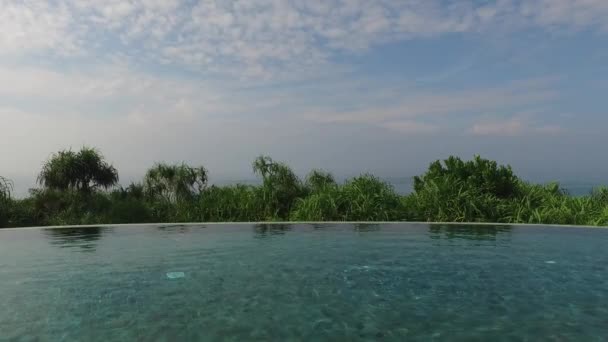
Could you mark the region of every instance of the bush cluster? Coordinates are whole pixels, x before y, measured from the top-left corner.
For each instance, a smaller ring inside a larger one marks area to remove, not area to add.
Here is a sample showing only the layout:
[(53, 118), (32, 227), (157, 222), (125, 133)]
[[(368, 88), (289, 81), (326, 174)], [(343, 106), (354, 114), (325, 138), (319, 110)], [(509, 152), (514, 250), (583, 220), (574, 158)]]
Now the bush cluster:
[(183, 222), (331, 221), (414, 221), (437, 222), (481, 222), (590, 225), (608, 225), (608, 188), (599, 188), (587, 196), (577, 197), (570, 196), (557, 184), (540, 185), (527, 183), (516, 176), (510, 167), (476, 156), (470, 162), (454, 157), (432, 163), (424, 174), (414, 178), (414, 190), (411, 194), (403, 196), (396, 193), (391, 185), (368, 173), (339, 184), (331, 174), (320, 170), (314, 170), (302, 181), (289, 166), (265, 156), (258, 157), (253, 164), (253, 172), (260, 177), (261, 185), (208, 186), (208, 171), (203, 167), (193, 167), (186, 164), (157, 164), (148, 171), (142, 181), (125, 187), (117, 187), (118, 173), (97, 150), (85, 147), (80, 152), (62, 151), (53, 155), (44, 165), (38, 180), (40, 188), (30, 190), (30, 197), (18, 200), (11, 196), (12, 182), (0, 176), (0, 227), (95, 224)]

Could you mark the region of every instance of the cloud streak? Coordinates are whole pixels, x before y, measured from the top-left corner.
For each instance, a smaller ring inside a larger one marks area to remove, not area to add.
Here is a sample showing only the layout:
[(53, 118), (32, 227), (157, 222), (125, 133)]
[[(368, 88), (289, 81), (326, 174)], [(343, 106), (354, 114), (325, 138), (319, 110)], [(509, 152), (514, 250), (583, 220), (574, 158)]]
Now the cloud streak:
[[(390, 105), (365, 107), (366, 99), (369, 94), (363, 95), (361, 100), (363, 108), (341, 112), (324, 110), (317, 110), (301, 115), (306, 119), (321, 123), (342, 123), (379, 125), (385, 127), (398, 127), (400, 122), (412, 123), (416, 119), (436, 119), (448, 116), (464, 116), (476, 115), (508, 109), (538, 105), (557, 97), (557, 93), (550, 87), (555, 80), (551, 78), (545, 78), (512, 82), (506, 85), (489, 88), (476, 88), (465, 90), (435, 91), (419, 91), (402, 95), (400, 101)], [(435, 131), (428, 126), (420, 131), (429, 132)]]
[(515, 137), (527, 134), (555, 135), (564, 132), (561, 126), (554, 124), (537, 124), (526, 118), (517, 115), (511, 118), (500, 120), (485, 120), (481, 122), (474, 123), (470, 130), (471, 134), (479, 136)]

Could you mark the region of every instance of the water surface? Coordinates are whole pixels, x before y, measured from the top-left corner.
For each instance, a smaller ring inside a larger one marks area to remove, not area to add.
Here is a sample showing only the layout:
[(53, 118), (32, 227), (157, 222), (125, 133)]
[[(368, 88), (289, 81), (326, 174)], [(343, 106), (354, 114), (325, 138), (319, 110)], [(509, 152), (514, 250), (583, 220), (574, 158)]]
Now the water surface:
[(239, 225), (112, 227), (88, 228), (0, 230), (0, 340), (159, 341), (204, 340), (248, 341), (253, 340), (435, 340), (439, 341), (468, 340), (554, 340), (603, 341), (608, 335), (608, 230), (579, 228), (448, 226), (405, 224), (344, 225)]

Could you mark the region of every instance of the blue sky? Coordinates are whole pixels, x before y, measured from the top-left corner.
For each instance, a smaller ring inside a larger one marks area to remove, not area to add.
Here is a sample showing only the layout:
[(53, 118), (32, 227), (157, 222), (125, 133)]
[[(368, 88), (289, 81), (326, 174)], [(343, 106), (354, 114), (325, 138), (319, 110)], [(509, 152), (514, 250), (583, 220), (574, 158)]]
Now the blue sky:
[(602, 0), (374, 0), (105, 0), (0, 0), (0, 174), (13, 178), (19, 190), (31, 186), (43, 160), (59, 149), (88, 145), (98, 147), (116, 165), (125, 181), (139, 178), (155, 161), (181, 161), (205, 165), (216, 180), (251, 178), (250, 163), (260, 153), (289, 162), (301, 174), (312, 168), (323, 168), (345, 177), (368, 171), (386, 177), (407, 177), (421, 172), (433, 160), (453, 154), (469, 157), (476, 153), (511, 165), (528, 179), (607, 180), (608, 166), (605, 150), (608, 122), (605, 95), (608, 89), (608, 1)]

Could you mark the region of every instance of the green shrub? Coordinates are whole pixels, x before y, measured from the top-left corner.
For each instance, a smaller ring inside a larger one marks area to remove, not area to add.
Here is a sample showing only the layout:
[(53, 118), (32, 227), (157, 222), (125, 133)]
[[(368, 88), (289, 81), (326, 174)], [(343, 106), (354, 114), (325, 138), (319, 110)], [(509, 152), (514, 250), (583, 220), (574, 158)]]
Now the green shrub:
[(110, 194), (112, 200), (124, 200), (129, 199), (138, 200), (142, 201), (146, 199), (145, 196), (145, 189), (143, 185), (136, 183), (131, 183), (127, 188), (121, 187), (112, 191)]
[(442, 177), (438, 177), (432, 180), (427, 180), (423, 187), (419, 187), (417, 191), (411, 194), (404, 199), (404, 208), (408, 212), (408, 216), (417, 221), (440, 222), (480, 222), (495, 221), (499, 217), (498, 206), (500, 199), (491, 194), (486, 193), (479, 189), (472, 187), (465, 182), (450, 175)]
[(498, 198), (510, 198), (516, 196), (518, 192), (519, 180), (514, 174), (510, 166), (500, 166), (495, 162), (476, 156), (470, 161), (463, 161), (457, 157), (452, 156), (442, 162), (438, 160), (434, 162), (430, 165), (428, 170), (424, 175), (414, 178), (414, 188), (415, 192), (422, 192), (426, 186), (434, 186), (441, 182), (446, 178), (455, 183), (454, 191), (470, 190), (494, 196)]
[(297, 221), (340, 221), (347, 220), (346, 208), (343, 204), (344, 198), (340, 187), (336, 186), (328, 186), (321, 189), (317, 189), (310, 195), (297, 201), (294, 209), (291, 214), (291, 219)]
[(400, 220), (405, 218), (400, 199), (391, 186), (375, 177), (370, 175), (364, 175), (348, 181), (343, 186), (329, 185), (307, 197), (299, 200), (291, 216), (293, 220), (310, 221), (383, 221)]
[(0, 228), (10, 227), (9, 226), (9, 217), (11, 208), (11, 204), (9, 200), (7, 199), (0, 198)]
[(601, 205), (608, 206), (608, 187), (601, 187), (594, 189), (591, 194), (591, 197)]
[(32, 198), (31, 209), (38, 221), (43, 225), (74, 225), (104, 223), (109, 223), (108, 212), (111, 207), (112, 203), (108, 195), (100, 192), (88, 193), (72, 190), (35, 189), (30, 192)]
[(132, 198), (126, 198), (128, 199), (112, 200), (109, 210), (107, 214), (108, 220), (106, 223), (120, 224), (137, 223), (149, 223), (154, 222), (152, 212), (145, 201)]
[(264, 216), (265, 208), (266, 205), (260, 195), (261, 189), (254, 187), (240, 184), (238, 185), (221, 187), (213, 186), (203, 192), (198, 203), (198, 208), (200, 217), (200, 221), (209, 222), (232, 222), (265, 221), (274, 220), (276, 217), (268, 217)]
[(0, 176), (0, 228), (7, 227), (9, 224), (9, 218), (10, 212), (12, 205), (11, 193), (12, 187), (12, 182), (4, 177)]
[(290, 168), (286, 164), (279, 162), (274, 162), (270, 157), (264, 156), (260, 156), (254, 162), (252, 166), (255, 174), (261, 176), (263, 182), (261, 187), (257, 188), (258, 195), (264, 205), (263, 210), (263, 217), (288, 219), (291, 211), (297, 199), (305, 196), (306, 190), (301, 181)]
[(506, 201), (501, 209), (504, 212), (502, 221), (510, 223), (551, 224), (596, 225), (603, 224), (603, 215), (608, 205), (608, 192), (602, 189), (595, 191), (593, 195), (581, 197), (573, 197), (569, 195), (555, 183), (546, 185), (535, 185), (522, 183), (520, 186), (520, 197)]
[(312, 170), (308, 175), (306, 179), (305, 186), (308, 192), (312, 193), (316, 193), (322, 191), (328, 187), (333, 187), (337, 185), (336, 181), (331, 173), (320, 170)]
[(362, 175), (346, 182), (341, 189), (343, 205), (346, 207), (345, 212), (345, 220), (358, 221), (388, 221), (405, 219), (402, 216), (402, 210), (400, 198), (395, 192), (392, 186), (372, 175)]
[(36, 212), (34, 211), (33, 202), (31, 198), (27, 198), (25, 199), (13, 199), (9, 208), (8, 215), (8, 220), (7, 227), (27, 227), (44, 225), (44, 222), (41, 222), (38, 217)]
[[(66, 151), (52, 157), (41, 173), (42, 189), (33, 189), (27, 199), (15, 199), (11, 197), (12, 183), (0, 176), (0, 227), (57, 225), (180, 222), (311, 221), (394, 221), (405, 220), (428, 221), (528, 223), (590, 225), (608, 225), (608, 188), (597, 188), (589, 196), (571, 197), (557, 184), (537, 185), (520, 181), (508, 166), (500, 166), (495, 162), (476, 157), (468, 162), (455, 157), (432, 163), (426, 173), (414, 179), (414, 192), (407, 196), (398, 196), (390, 185), (371, 175), (363, 175), (338, 184), (330, 173), (313, 169), (303, 183), (287, 165), (263, 156), (254, 160), (253, 171), (263, 179), (260, 186), (233, 185), (207, 187), (207, 171), (203, 168), (193, 168), (185, 164), (175, 165), (158, 164), (148, 172), (142, 184), (134, 183), (125, 188), (121, 187), (110, 192), (100, 189), (115, 185), (113, 175), (105, 180), (95, 178), (90, 168), (108, 168), (115, 173), (95, 150), (85, 148), (80, 154)], [(78, 164), (74, 160), (83, 160), (83, 165)]]

